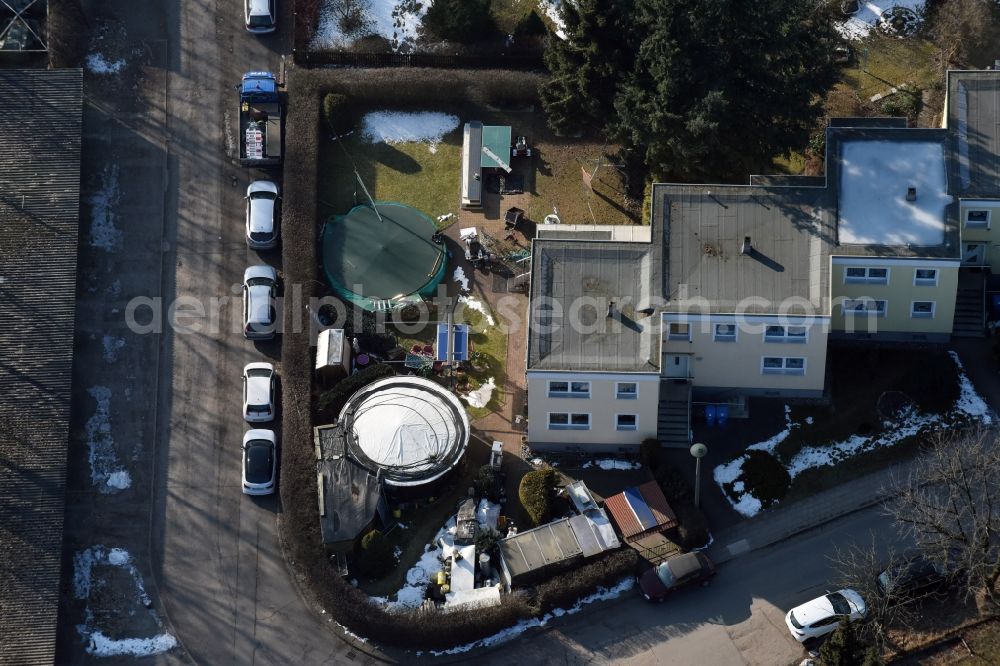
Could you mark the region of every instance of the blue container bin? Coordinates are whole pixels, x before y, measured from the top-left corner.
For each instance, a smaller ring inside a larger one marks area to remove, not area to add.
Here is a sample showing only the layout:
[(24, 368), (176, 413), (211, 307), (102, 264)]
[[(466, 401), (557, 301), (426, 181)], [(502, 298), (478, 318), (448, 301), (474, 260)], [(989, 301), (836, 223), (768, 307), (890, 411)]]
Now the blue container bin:
[(707, 425), (714, 425), (716, 421), (717, 413), (715, 405), (705, 405), (705, 419)]
[(728, 419), (729, 411), (728, 405), (724, 404), (717, 406), (717, 417), (718, 423), (721, 427), (726, 424)]

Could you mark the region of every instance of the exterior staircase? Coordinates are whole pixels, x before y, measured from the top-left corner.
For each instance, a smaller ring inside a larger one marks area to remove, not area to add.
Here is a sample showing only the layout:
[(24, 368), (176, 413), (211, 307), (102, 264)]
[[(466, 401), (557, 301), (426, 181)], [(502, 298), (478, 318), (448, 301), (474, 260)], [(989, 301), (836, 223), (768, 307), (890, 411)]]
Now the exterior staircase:
[(688, 447), (691, 443), (691, 385), (687, 381), (661, 378), (658, 418), (657, 437), (663, 447)]
[(955, 311), (953, 323), (952, 336), (966, 338), (985, 337), (985, 302), (984, 279), (981, 274), (962, 274), (956, 296)]

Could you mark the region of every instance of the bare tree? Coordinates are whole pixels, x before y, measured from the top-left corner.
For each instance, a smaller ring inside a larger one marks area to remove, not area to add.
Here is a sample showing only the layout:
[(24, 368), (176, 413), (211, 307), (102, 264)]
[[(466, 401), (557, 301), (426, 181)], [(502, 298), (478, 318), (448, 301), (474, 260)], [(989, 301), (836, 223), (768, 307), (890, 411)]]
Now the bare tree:
[[(890, 640), (889, 633), (890, 628), (903, 629), (912, 628), (919, 615), (916, 605), (891, 596), (885, 592), (894, 589), (901, 574), (902, 557), (890, 547), (883, 553), (879, 546), (876, 535), (873, 531), (868, 542), (861, 544), (852, 544), (846, 548), (837, 547), (829, 558), (835, 571), (834, 584), (842, 588), (849, 588), (859, 593), (865, 602), (867, 611), (865, 623), (858, 627), (857, 633), (865, 644), (875, 646), (879, 652), (889, 649), (896, 650), (897, 646)], [(883, 582), (879, 583), (881, 575)]]
[(927, 452), (916, 460), (907, 477), (893, 481), (894, 500), (887, 505), (888, 511), (905, 535), (910, 535), (926, 557), (940, 563), (965, 584), (965, 592), (971, 595), (982, 589), (994, 603), (1000, 601), (996, 585), (1000, 577), (1000, 438), (997, 430), (973, 430), (951, 435), (942, 433)]

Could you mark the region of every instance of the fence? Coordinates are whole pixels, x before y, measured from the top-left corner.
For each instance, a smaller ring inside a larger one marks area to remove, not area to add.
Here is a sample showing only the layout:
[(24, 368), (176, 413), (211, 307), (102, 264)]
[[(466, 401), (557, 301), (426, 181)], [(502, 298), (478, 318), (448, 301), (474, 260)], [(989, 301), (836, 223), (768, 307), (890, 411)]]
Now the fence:
[(295, 49), (294, 54), (295, 63), (305, 66), (337, 66), (375, 68), (398, 67), (418, 67), (464, 69), (540, 70), (546, 68), (541, 55), (450, 55), (415, 53), (361, 53), (337, 51), (310, 51), (306, 49)]

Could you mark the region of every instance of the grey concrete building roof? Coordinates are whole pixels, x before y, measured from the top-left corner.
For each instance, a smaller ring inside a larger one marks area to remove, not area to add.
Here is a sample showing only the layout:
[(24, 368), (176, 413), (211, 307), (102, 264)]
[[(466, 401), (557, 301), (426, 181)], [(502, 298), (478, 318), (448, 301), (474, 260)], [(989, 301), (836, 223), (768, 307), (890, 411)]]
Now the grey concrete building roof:
[(79, 213), (82, 100), (82, 70), (0, 70), (0, 117), (4, 118), (0, 139), (0, 289), (0, 420), (3, 430), (0, 443), (0, 599), (0, 663), (34, 664), (54, 662), (62, 546), (73, 349)]
[[(656, 185), (654, 189), (654, 217), (658, 210), (664, 217), (669, 243), (667, 262), (667, 301), (672, 306), (704, 300), (701, 310), (708, 312), (734, 312), (736, 305), (750, 298), (762, 299), (759, 303), (750, 305), (747, 312), (770, 312), (778, 308), (782, 300), (793, 297), (804, 299), (817, 308), (822, 308), (827, 291), (828, 256), (835, 241), (835, 226), (827, 189), (820, 187), (769, 187), (702, 185)], [(749, 254), (742, 254), (742, 246), (748, 236), (752, 249)]]
[(996, 71), (984, 70), (980, 71), (949, 71), (947, 83), (948, 94), (947, 125), (950, 131), (953, 156), (953, 193), (965, 197), (1000, 197), (1000, 75)]
[[(559, 370), (625, 372), (658, 372), (657, 318), (640, 312), (644, 308), (653, 307), (660, 303), (663, 291), (662, 232), (658, 238), (654, 226), (653, 243), (570, 240), (535, 240), (533, 244), (530, 313), (527, 364), (528, 370)], [(615, 302), (612, 314), (608, 316), (609, 301)]]

